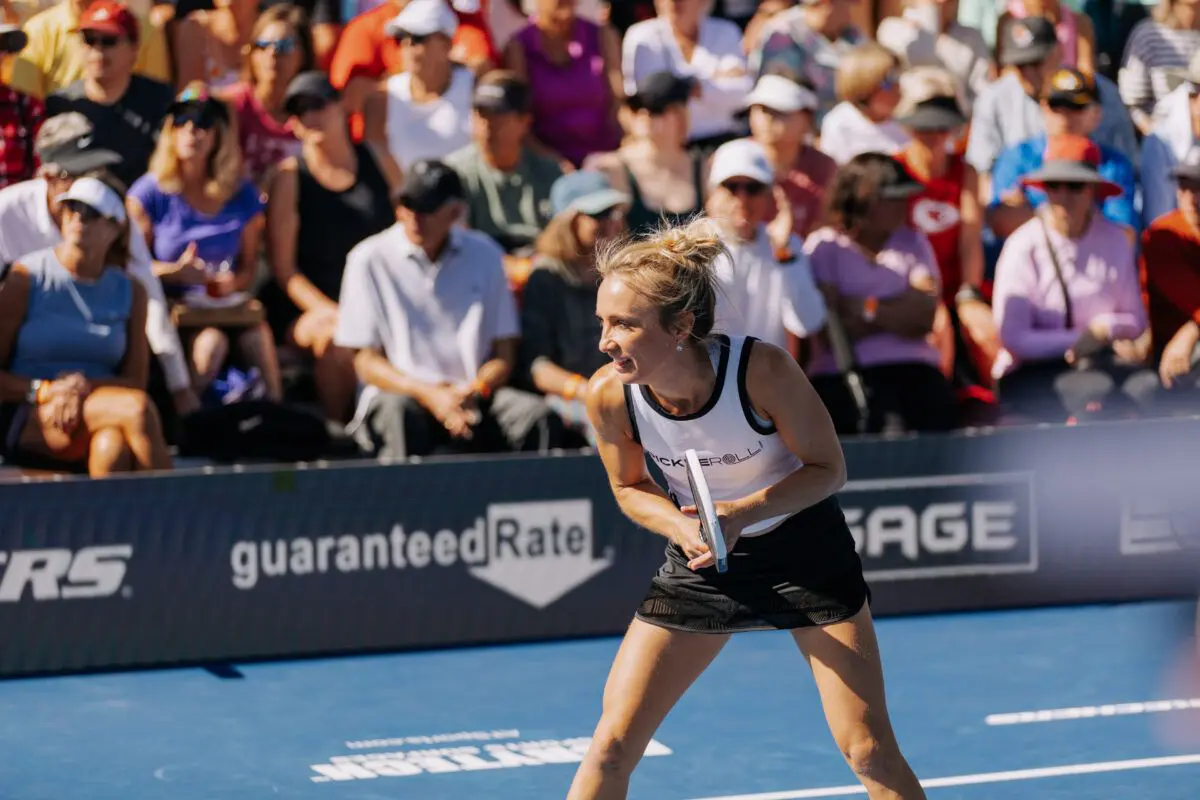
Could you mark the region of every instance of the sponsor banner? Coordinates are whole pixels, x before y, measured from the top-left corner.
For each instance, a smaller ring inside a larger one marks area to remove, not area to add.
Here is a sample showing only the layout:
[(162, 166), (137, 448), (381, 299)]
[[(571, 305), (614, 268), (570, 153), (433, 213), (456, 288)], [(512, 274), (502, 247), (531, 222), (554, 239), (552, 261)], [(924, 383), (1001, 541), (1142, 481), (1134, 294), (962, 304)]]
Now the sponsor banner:
[(869, 582), (991, 575), (1037, 571), (1038, 564), (1037, 524), (1032, 473), (948, 475), (849, 482), (839, 497)]
[[(378, 752), (365, 752), (361, 742), (348, 742), (346, 747), (354, 753), (333, 756), (323, 763), (310, 765), (310, 780), (314, 783), (335, 783), (428, 775), (446, 776), (483, 770), (516, 769), (561, 764), (576, 764), (583, 760), (591, 740), (591, 736), (560, 739), (522, 739), (519, 730), (510, 730), (399, 738), (373, 742), (370, 747), (386, 748)], [(658, 740), (651, 740), (643, 754), (648, 757), (670, 756), (673, 751)]]
[[(663, 559), (664, 539), (634, 527), (618, 510), (597, 456), (575, 455), (449, 460), (397, 465), (361, 463), (300, 468), (255, 467), (97, 481), (75, 480), (0, 486), (0, 676), (541, 640), (622, 633)], [(873, 591), (873, 611), (878, 615), (1171, 597), (1195, 591), (1200, 565), (1193, 542), (1200, 541), (1200, 494), (1191, 486), (1200, 419), (1165, 423), (1003, 431), (996, 433), (846, 442), (851, 481), (838, 496)], [(511, 757), (487, 755), (492, 741), (454, 744), (481, 748), (479, 764)], [(388, 745), (388, 753), (451, 746), (435, 741), (423, 746)]]

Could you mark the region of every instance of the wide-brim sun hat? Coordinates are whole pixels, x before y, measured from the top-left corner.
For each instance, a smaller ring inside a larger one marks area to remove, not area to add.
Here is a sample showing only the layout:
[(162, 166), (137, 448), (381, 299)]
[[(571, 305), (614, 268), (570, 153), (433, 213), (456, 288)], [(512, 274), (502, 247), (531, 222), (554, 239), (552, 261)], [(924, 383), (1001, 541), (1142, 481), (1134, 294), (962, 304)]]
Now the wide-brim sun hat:
[(1022, 186), (1044, 190), (1046, 183), (1058, 183), (1085, 184), (1094, 186), (1097, 199), (1105, 199), (1122, 194), (1122, 188), (1117, 184), (1103, 177), (1099, 172), (1100, 152), (1098, 146), (1086, 137), (1069, 135), (1052, 138), (1048, 143), (1042, 168), (1019, 179)]
[(955, 130), (967, 124), (968, 119), (962, 112), (956, 97), (938, 96), (916, 103), (906, 115), (895, 117), (894, 122), (903, 127), (922, 132)]

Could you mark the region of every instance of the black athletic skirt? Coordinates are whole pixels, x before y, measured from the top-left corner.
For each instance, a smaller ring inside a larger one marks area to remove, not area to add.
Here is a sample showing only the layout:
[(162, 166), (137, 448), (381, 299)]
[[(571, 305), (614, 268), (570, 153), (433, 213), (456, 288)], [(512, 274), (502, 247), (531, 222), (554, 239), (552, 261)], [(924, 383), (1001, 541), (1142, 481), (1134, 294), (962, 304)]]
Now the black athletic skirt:
[(674, 542), (666, 547), (666, 562), (661, 566), (636, 614), (637, 619), (662, 627), (698, 633), (729, 633), (754, 630), (790, 629), (827, 625), (854, 617), (871, 598), (852, 536), (836, 498), (830, 498), (791, 517), (767, 534), (740, 539), (729, 556), (728, 569), (723, 575), (711, 567), (696, 571), (687, 568), (687, 558)]

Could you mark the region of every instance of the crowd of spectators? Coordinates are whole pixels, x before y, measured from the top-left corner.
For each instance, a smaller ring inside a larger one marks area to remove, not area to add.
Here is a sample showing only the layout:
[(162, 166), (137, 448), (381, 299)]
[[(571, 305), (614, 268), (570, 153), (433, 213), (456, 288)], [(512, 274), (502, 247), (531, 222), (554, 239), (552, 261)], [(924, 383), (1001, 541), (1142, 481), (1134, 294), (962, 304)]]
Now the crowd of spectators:
[(170, 467), (174, 454), (281, 457), (283, 452), (387, 458), (582, 447), (593, 439), (585, 410), (589, 375), (601, 365), (593, 255), (608, 243), (705, 213), (725, 243), (717, 328), (779, 344), (803, 364), (841, 434), (942, 431), (965, 426), (1117, 419), (1193, 413), (1200, 371), (1200, 6), (1181, 0), (1151, 6), (1096, 0), (644, 0), (0, 0), (0, 456), (10, 463), (103, 474)]

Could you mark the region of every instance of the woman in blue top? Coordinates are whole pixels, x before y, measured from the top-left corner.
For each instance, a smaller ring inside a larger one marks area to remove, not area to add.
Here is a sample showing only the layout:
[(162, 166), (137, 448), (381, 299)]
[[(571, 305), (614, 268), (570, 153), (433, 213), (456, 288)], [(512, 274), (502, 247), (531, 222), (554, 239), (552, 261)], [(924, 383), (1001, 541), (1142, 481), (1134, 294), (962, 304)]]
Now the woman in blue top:
[(23, 256), (0, 286), (0, 434), (0, 452), (18, 461), (72, 465), (85, 463), (93, 478), (130, 470), (170, 469), (171, 463), (158, 414), (145, 391), (149, 377), (149, 349), (146, 337), (147, 292), (127, 275), (129, 229), (123, 199), (111, 186), (96, 178), (82, 178), (58, 199), (62, 204), (61, 244)]
[[(168, 296), (191, 308), (231, 307), (250, 302), (265, 221), (265, 206), (258, 189), (244, 177), (235, 125), (227, 105), (209, 94), (201, 83), (187, 87), (169, 109), (148, 173), (137, 180), (129, 191), (129, 211), (145, 236)], [(227, 332), (215, 326), (182, 331), (188, 339), (196, 392), (203, 393), (225, 364), (230, 344)], [(265, 322), (234, 330), (245, 361), (262, 374), (268, 398), (279, 401), (283, 393), (273, 337)]]

